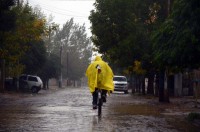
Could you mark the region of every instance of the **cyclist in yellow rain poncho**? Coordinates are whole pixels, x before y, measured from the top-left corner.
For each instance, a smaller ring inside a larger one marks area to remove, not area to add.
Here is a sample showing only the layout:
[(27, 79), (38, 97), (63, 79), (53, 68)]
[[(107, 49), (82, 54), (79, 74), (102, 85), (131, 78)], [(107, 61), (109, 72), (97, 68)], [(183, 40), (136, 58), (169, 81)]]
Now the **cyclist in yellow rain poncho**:
[(93, 98), (93, 109), (96, 109), (97, 107), (97, 97), (98, 95), (96, 87), (102, 89), (102, 96), (103, 102), (106, 102), (106, 97), (107, 91), (110, 92), (112, 92), (114, 89), (113, 78), (113, 74), (112, 70), (106, 62), (104, 62), (100, 56), (96, 56), (94, 62), (89, 65), (86, 71), (86, 75), (88, 79), (88, 84), (91, 94), (92, 92)]

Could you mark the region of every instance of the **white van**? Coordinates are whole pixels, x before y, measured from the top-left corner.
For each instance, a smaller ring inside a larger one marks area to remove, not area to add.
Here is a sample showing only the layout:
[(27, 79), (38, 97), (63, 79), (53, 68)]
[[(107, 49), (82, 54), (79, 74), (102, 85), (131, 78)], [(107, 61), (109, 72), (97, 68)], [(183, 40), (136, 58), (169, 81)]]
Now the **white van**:
[(43, 87), (43, 83), (39, 76), (29, 75), (21, 75), (19, 78), (19, 84), (20, 88), (24, 91), (31, 90), (32, 93), (38, 93), (41, 89)]
[(113, 79), (114, 87), (114, 91), (123, 91), (126, 95), (128, 92), (128, 85), (127, 78), (124, 76), (119, 76), (115, 75)]

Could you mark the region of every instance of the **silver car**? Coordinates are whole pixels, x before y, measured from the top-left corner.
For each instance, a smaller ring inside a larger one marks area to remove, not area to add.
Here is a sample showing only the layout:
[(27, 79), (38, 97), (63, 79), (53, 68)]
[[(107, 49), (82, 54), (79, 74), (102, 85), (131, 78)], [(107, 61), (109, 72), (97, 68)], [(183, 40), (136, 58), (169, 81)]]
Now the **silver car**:
[(114, 86), (114, 91), (123, 91), (126, 95), (128, 92), (128, 85), (127, 78), (124, 76), (114, 76), (113, 80)]
[(41, 89), (43, 87), (43, 83), (39, 76), (29, 75), (21, 75), (19, 78), (19, 88), (23, 90), (24, 91), (31, 91), (33, 93), (38, 93)]

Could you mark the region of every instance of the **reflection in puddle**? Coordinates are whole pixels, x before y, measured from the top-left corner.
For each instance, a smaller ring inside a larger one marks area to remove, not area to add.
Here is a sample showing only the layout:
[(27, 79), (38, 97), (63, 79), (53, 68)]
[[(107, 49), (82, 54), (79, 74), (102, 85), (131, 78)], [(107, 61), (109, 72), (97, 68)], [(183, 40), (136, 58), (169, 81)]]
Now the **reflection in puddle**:
[(94, 126), (100, 123), (101, 121), (101, 116), (95, 116), (97, 115), (93, 116), (93, 124)]
[(112, 106), (111, 109), (114, 113), (120, 114), (125, 115), (123, 114), (130, 115), (145, 115), (147, 116), (152, 115), (159, 116), (161, 111), (163, 110), (156, 107), (156, 106), (154, 107), (143, 104), (137, 105), (133, 105), (133, 104), (131, 105), (127, 105), (119, 106), (121, 105)]

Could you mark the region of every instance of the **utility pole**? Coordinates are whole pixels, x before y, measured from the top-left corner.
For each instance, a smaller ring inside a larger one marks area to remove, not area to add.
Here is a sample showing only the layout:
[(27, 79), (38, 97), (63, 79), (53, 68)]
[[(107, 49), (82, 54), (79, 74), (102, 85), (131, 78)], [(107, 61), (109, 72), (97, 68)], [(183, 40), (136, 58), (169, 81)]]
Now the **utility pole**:
[(69, 69), (69, 51), (67, 51), (67, 87), (69, 83), (69, 81), (68, 71)]
[(168, 0), (167, 3), (167, 15), (168, 17), (170, 12), (171, 6), (171, 0)]
[(17, 0), (17, 6), (19, 6), (20, 2), (20, 0)]
[(60, 73), (59, 84), (59, 88), (62, 88), (62, 43), (60, 46)]

